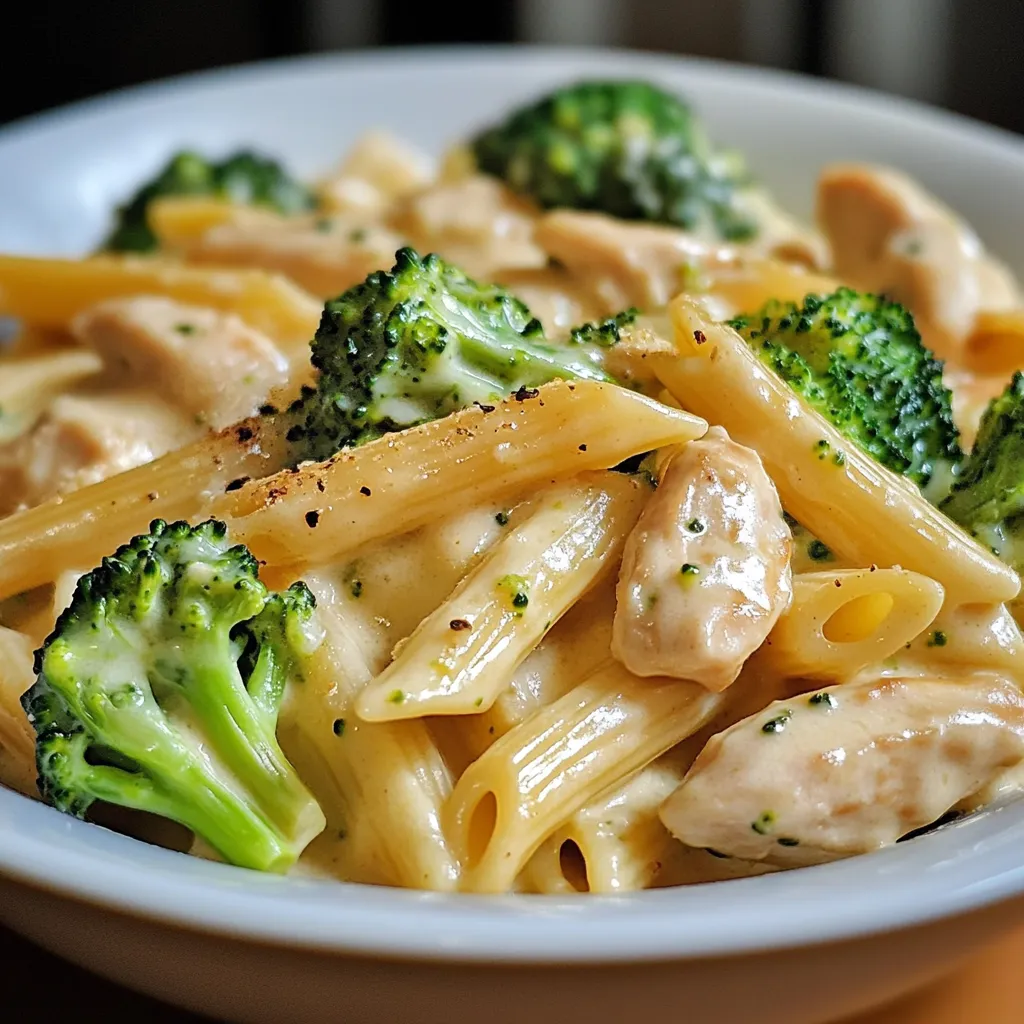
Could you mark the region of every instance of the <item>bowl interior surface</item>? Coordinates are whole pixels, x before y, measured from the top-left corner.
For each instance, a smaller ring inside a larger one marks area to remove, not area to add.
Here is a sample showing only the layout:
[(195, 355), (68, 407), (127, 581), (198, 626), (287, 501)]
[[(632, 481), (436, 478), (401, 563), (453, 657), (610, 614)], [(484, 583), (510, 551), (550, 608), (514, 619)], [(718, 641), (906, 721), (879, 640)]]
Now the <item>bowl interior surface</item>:
[[(562, 49), (466, 48), (300, 59), (187, 77), (76, 105), (0, 130), (0, 252), (78, 255), (97, 243), (107, 228), (111, 209), (177, 149), (187, 145), (215, 155), (249, 144), (279, 155), (303, 176), (328, 170), (363, 130), (384, 127), (438, 155), (446, 146), (548, 86), (581, 77), (644, 77), (677, 89), (692, 98), (716, 140), (743, 148), (756, 174), (793, 212), (810, 217), (816, 173), (824, 163), (846, 159), (879, 161), (901, 167), (966, 216), (993, 251), (1024, 272), (1024, 236), (1006, 213), (1024, 207), (1024, 144), (1009, 134), (908, 102), (798, 76), (646, 54)], [(994, 809), (868, 857), (789, 873), (625, 896), (577, 898), (447, 896), (265, 876), (164, 851), (64, 816), (6, 790), (0, 790), (0, 872), (86, 900), (194, 928), (341, 951), (499, 961), (573, 961), (651, 959), (764, 949), (861, 935), (968, 910), (1024, 891), (1024, 802)]]

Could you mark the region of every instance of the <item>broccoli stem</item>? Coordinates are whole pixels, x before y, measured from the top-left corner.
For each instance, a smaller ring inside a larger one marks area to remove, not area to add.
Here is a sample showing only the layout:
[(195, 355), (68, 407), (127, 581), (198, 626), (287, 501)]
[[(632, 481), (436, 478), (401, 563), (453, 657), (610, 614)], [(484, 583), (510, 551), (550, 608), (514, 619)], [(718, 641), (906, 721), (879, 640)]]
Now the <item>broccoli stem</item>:
[(224, 762), (235, 774), (255, 803), (290, 844), (301, 843), (300, 850), (311, 837), (306, 833), (315, 815), (315, 804), (280, 749), (272, 730), (266, 728), (264, 719), (254, 707), (233, 659), (232, 644), (226, 636), (221, 636), (209, 644), (209, 650), (196, 649), (193, 666), (184, 688), (186, 698), (202, 727), (215, 741), (215, 746)]
[(175, 780), (164, 787), (141, 775), (130, 776), (120, 769), (103, 766), (89, 766), (84, 785), (96, 799), (169, 818), (201, 836), (231, 863), (262, 871), (284, 871), (295, 861), (295, 853), (286, 837), (253, 808), (242, 802), (210, 772), (187, 756), (169, 763), (165, 757), (166, 779)]

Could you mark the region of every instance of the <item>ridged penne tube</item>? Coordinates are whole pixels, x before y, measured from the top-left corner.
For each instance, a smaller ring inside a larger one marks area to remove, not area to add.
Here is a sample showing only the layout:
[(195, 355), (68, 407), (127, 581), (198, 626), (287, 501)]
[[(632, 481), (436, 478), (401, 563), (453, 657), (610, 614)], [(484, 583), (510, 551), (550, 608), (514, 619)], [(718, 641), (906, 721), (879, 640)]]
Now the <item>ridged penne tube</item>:
[(615, 600), (615, 580), (613, 575), (596, 583), (552, 628), (516, 670), (489, 710), (469, 716), (439, 716), (431, 719), (431, 727), (452, 767), (460, 774), (499, 738), (540, 709), (552, 704), (610, 659), (610, 642)]
[(0, 782), (28, 795), (36, 796), (35, 734), (20, 704), (20, 698), (34, 682), (32, 648), (29, 638), (16, 631), (0, 627)]
[(613, 466), (628, 456), (703, 435), (707, 425), (701, 419), (608, 383), (557, 381), (493, 407), (468, 409), (343, 452), (324, 463), (312, 464), (247, 485), (218, 499), (212, 511), (229, 522), (233, 535), (271, 565), (295, 567), (335, 559), (375, 539), (408, 531), (450, 513), (454, 496), (466, 507), (509, 493), (522, 492), (536, 484)]
[(308, 362), (307, 345), (319, 322), (322, 304), (283, 277), (258, 270), (230, 270), (187, 267), (150, 258), (99, 256), (81, 260), (0, 255), (0, 313), (49, 327), (67, 327), (80, 312), (104, 300), (139, 295), (161, 295), (190, 305), (205, 306), (239, 315), (247, 324), (269, 336), (287, 356)]
[(0, 520), (0, 600), (55, 580), (64, 571), (98, 564), (100, 559), (136, 534), (145, 531), (153, 518), (189, 518), (201, 514), (213, 494), (222, 492), (234, 481), (278, 471), (287, 458), (270, 418), (250, 420), (207, 437), (146, 464)]
[[(654, 369), (666, 387), (679, 398), (683, 406), (725, 427), (735, 441), (756, 448), (788, 512), (844, 559), (856, 565), (900, 566), (940, 581), (952, 603), (999, 603), (1013, 599), (1021, 587), (1016, 573), (973, 540), (923, 498), (912, 484), (880, 465), (808, 406), (776, 375), (764, 365), (734, 329), (712, 320), (691, 300), (679, 296), (671, 306), (678, 355), (651, 353)], [(821, 440), (846, 455), (843, 465), (817, 457)]]
[(147, 222), (163, 247), (172, 248), (186, 247), (197, 242), (211, 229), (224, 224), (236, 223), (240, 218), (240, 213), (253, 213), (253, 208), (236, 204), (226, 200), (200, 196), (168, 196), (154, 199), (148, 206), (146, 214)]
[(313, 575), (306, 579), (318, 602), (320, 620), (326, 632), (325, 642), (311, 659), (301, 685), (293, 687), (282, 710), (279, 731), (282, 747), (321, 804), (328, 819), (328, 829), (309, 856), (344, 879), (438, 890), (454, 889), (460, 870), (441, 828), (441, 808), (451, 792), (451, 776), (424, 722), (416, 721), (376, 724), (361, 723), (352, 712), (354, 697), (373, 674), (330, 580)]
[(597, 577), (615, 562), (650, 490), (646, 483), (620, 473), (607, 472), (583, 477), (573, 483), (550, 488), (524, 523), (509, 533), (462, 582), (444, 603), (422, 621), (410, 637), (401, 643), (391, 664), (364, 689), (357, 703), (357, 713), (366, 721), (378, 722), (434, 715), (471, 715), (491, 707), (520, 663)]
[(560, 699), (536, 713), (495, 742), (460, 778), (445, 811), (446, 830), (464, 867), (464, 890), (480, 892), (506, 891), (540, 843), (577, 810), (702, 727), (725, 704), (729, 694), (713, 694), (697, 684), (678, 680), (635, 677), (619, 664), (612, 661)]
[(799, 302), (808, 294), (829, 294), (837, 289), (839, 282), (832, 278), (808, 271), (803, 267), (779, 261), (739, 258), (731, 262), (718, 262), (699, 269), (684, 291), (695, 298), (702, 298), (703, 304), (718, 316), (724, 318), (758, 310), (770, 299)]
[(6, 414), (13, 408), (30, 401), (37, 401), (49, 394), (54, 394), (69, 388), (79, 381), (98, 372), (103, 367), (100, 358), (93, 352), (76, 348), (70, 348), (27, 357), (0, 360), (0, 406)]
[(792, 603), (776, 624), (757, 656), (759, 665), (784, 676), (834, 680), (848, 679), (865, 666), (881, 662), (902, 650), (931, 624), (943, 605), (944, 587), (926, 576), (896, 568), (882, 569), (843, 569), (794, 576)]
[(33, 355), (0, 360), (0, 442), (27, 428), (51, 398), (100, 371), (103, 364), (99, 356), (93, 352), (78, 348), (45, 350)]
[(617, 893), (641, 890), (657, 884), (662, 876), (678, 874), (671, 862), (685, 854), (686, 849), (669, 833), (658, 816), (658, 808), (682, 781), (687, 766), (670, 753), (647, 767), (610, 793), (602, 795), (572, 816), (543, 842), (527, 863), (522, 873), (523, 886), (530, 891), (563, 894), (575, 892)]

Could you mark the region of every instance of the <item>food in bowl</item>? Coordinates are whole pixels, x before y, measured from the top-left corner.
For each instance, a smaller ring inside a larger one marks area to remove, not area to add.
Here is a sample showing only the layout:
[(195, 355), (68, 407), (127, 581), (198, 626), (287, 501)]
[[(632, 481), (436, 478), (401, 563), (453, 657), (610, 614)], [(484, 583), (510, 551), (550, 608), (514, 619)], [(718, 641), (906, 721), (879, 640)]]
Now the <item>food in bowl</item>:
[(1016, 283), (955, 214), (894, 169), (845, 163), (822, 170), (816, 231), (800, 226), (751, 180), (740, 157), (716, 149), (685, 102), (645, 82), (567, 85), (450, 152), (438, 171), (405, 145), (377, 133), (359, 143), (334, 177), (304, 185), (267, 157), (244, 152), (219, 162), (181, 153), (120, 209), (101, 252), (80, 261), (0, 257), (0, 311), (19, 323), (4, 364), (0, 589), (4, 651), (0, 744), (2, 781), (70, 813), (113, 822), (157, 840), (248, 868), (440, 890), (608, 893), (790, 868), (868, 852), (1015, 792), (1024, 778), (1024, 702), (1020, 682), (1018, 444), (1024, 399), (1016, 352), (1024, 322)]

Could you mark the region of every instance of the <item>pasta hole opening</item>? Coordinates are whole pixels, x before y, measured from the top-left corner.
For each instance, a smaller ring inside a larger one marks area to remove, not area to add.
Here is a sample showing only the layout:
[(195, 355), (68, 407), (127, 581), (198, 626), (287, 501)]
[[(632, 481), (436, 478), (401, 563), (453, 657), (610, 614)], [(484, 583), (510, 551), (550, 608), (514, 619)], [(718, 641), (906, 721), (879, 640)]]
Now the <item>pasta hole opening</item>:
[(590, 891), (586, 860), (581, 849), (575, 841), (570, 839), (563, 842), (559, 850), (559, 867), (564, 878), (577, 892), (586, 893)]
[(493, 791), (488, 791), (477, 804), (472, 813), (469, 824), (467, 849), (469, 866), (474, 866), (482, 860), (493, 838), (497, 824), (497, 798)]
[(865, 641), (876, 633), (892, 611), (895, 603), (891, 594), (883, 592), (860, 595), (841, 605), (828, 619), (821, 630), (826, 640), (833, 643), (853, 643)]

